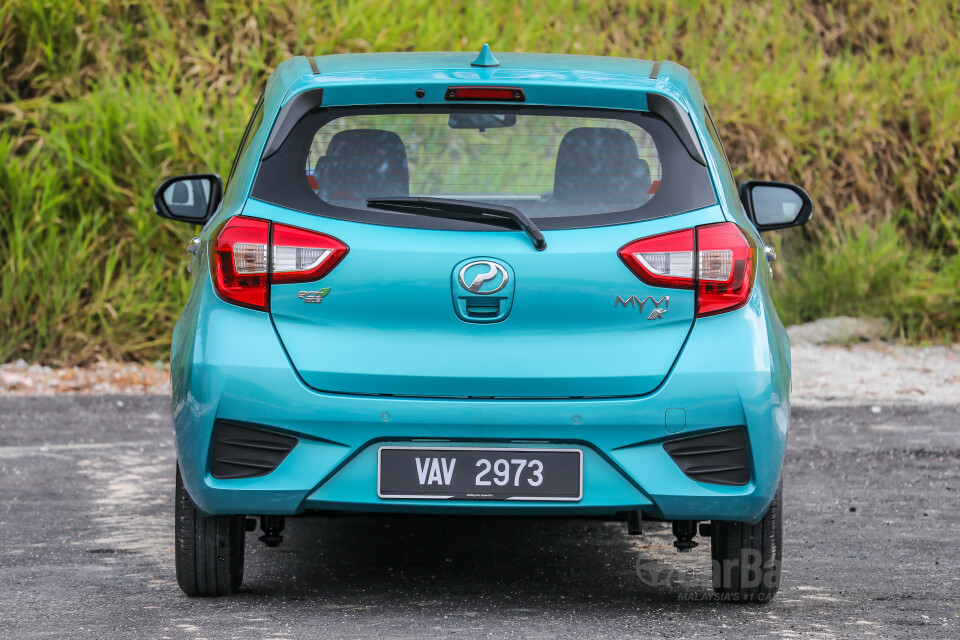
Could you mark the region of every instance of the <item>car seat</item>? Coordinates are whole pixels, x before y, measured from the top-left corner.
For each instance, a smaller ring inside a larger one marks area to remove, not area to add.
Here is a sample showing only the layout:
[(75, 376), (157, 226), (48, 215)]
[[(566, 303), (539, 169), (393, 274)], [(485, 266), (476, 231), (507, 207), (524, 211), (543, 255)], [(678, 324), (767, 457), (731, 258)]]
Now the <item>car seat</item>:
[(314, 172), (317, 195), (328, 202), (348, 206), (363, 206), (367, 198), (403, 196), (409, 195), (409, 177), (406, 150), (400, 137), (395, 132), (373, 129), (356, 129), (336, 133), (330, 140), (325, 156), (318, 159)]
[(648, 192), (652, 184), (649, 166), (645, 160), (639, 157), (637, 145), (631, 135), (626, 131), (612, 128), (582, 127), (573, 129), (565, 134), (558, 149), (553, 196), (550, 202), (553, 215), (567, 214), (577, 210), (589, 213), (635, 209), (651, 198)]

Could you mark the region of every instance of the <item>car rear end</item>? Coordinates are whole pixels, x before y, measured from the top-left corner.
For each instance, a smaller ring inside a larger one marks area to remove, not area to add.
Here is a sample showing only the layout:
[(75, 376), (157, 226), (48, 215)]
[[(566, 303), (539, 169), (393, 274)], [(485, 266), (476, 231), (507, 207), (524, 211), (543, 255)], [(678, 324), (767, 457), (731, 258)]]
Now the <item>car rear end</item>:
[[(528, 515), (651, 516), (680, 522), (761, 520), (775, 498), (789, 422), (789, 356), (784, 333), (770, 301), (762, 245), (730, 196), (729, 177), (690, 96), (699, 97), (695, 84), (658, 83), (648, 63), (621, 61), (579, 73), (561, 72), (562, 62), (504, 56), (505, 72), (495, 76), (481, 68), (407, 68), (361, 72), (358, 59), (315, 58), (320, 75), (284, 69), (267, 89), (262, 127), (252, 133), (221, 211), (202, 232), (193, 293), (175, 332), (172, 376), (179, 462), (185, 488), (201, 513), (288, 516), (306, 512), (449, 513)], [(546, 247), (538, 246), (532, 232), (499, 210), (519, 211), (542, 235)], [(441, 209), (431, 198), (455, 203)]]

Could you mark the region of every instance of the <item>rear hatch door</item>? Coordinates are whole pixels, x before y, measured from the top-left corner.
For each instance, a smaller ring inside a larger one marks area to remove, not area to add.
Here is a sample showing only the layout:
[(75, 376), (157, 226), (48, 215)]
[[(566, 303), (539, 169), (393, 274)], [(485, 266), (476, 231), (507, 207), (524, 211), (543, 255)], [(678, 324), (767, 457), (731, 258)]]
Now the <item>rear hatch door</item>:
[[(305, 215), (251, 200), (245, 215), (269, 218), (335, 236), (349, 246), (348, 256), (318, 283), (273, 285), (270, 296), (273, 321), (292, 363), (305, 383), (318, 390), (337, 393), (438, 397), (547, 398), (629, 396), (650, 393), (664, 380), (681, 350), (694, 320), (694, 291), (653, 287), (639, 280), (618, 257), (617, 250), (633, 239), (723, 220), (718, 207), (665, 218), (618, 226), (547, 232), (548, 250), (535, 251), (529, 238), (520, 231), (464, 232), (379, 226)], [(308, 303), (309, 290), (329, 288), (321, 302)], [(506, 274), (509, 283), (496, 291)]]

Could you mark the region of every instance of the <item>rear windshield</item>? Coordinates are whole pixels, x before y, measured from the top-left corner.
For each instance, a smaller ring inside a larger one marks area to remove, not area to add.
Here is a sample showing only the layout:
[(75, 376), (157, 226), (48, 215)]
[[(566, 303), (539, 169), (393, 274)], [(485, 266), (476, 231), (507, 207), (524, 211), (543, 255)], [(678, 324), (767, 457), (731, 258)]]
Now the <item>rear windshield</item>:
[(686, 211), (716, 202), (707, 169), (692, 160), (669, 126), (659, 118), (637, 112), (517, 108), (443, 108), (407, 109), (321, 109), (301, 120), (281, 146), (280, 151), (262, 164), (252, 196), (282, 206), (326, 216), (381, 224), (449, 228), (477, 225), (473, 222), (451, 221), (380, 210), (366, 206), (367, 198), (425, 196), (507, 205), (520, 209), (543, 228), (570, 228), (622, 223)]

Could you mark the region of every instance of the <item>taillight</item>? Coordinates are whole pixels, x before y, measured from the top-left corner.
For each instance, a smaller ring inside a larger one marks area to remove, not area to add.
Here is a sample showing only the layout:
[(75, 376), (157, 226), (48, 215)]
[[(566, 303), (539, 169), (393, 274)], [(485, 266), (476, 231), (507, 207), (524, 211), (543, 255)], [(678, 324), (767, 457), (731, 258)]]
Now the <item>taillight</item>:
[[(737, 225), (730, 223), (720, 223), (658, 235), (633, 241), (620, 249), (619, 254), (624, 263), (643, 281), (655, 286), (684, 289), (696, 289), (696, 316), (701, 317), (733, 310), (743, 306), (749, 298), (756, 267), (755, 249)], [(699, 256), (695, 266), (694, 255)]]
[(334, 268), (343, 258), (348, 250), (345, 244), (330, 236), (295, 227), (274, 223), (273, 228), (273, 261), (272, 282), (276, 284), (317, 281), (322, 278)]
[(756, 262), (754, 248), (737, 225), (730, 223), (721, 223), (697, 228), (697, 249), (699, 253), (699, 261), (697, 297), (697, 316), (706, 316), (737, 309), (746, 304), (750, 294), (754, 278)]
[[(265, 311), (269, 309), (269, 285), (275, 284), (316, 281), (328, 274), (346, 254), (349, 248), (334, 237), (303, 229), (254, 218), (235, 216), (226, 221), (219, 229), (211, 245), (211, 266), (213, 281), (218, 295), (226, 301), (242, 306)], [(272, 268), (268, 269), (268, 255), (272, 255)]]
[(262, 310), (268, 310), (267, 248), (269, 241), (269, 221), (237, 216), (228, 220), (219, 230), (218, 234), (211, 243), (211, 257), (213, 282), (218, 295), (225, 300), (241, 306)]
[(688, 229), (680, 231), (673, 232), (637, 240), (620, 249), (619, 254), (622, 260), (640, 279), (649, 284), (662, 287), (690, 289), (694, 288), (694, 229)]

